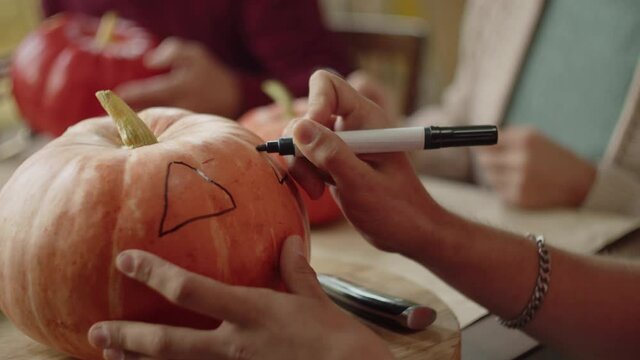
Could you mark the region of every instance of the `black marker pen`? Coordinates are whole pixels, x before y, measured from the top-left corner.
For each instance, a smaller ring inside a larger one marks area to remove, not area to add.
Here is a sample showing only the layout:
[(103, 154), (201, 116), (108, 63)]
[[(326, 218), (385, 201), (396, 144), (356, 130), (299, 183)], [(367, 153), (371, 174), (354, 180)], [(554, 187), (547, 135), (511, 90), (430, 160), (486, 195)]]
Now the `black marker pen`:
[[(498, 137), (498, 131), (496, 126), (488, 125), (480, 125), (476, 126), (440, 127), (435, 126), (425, 127), (392, 128), (384, 129), (363, 130), (335, 132), (356, 154), (400, 152), (428, 149), (435, 149), (448, 147), (493, 145), (497, 143)], [(290, 155), (301, 156), (291, 137), (285, 137), (259, 145), (255, 148), (261, 152), (276, 153), (283, 155)]]

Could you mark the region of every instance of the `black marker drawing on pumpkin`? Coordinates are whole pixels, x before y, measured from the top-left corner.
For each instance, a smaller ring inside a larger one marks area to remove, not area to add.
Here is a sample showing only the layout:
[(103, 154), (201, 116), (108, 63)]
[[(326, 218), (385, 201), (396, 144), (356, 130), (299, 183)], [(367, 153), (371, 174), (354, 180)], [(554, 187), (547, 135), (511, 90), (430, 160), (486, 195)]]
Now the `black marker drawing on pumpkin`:
[[(236, 209), (237, 207), (234, 197), (226, 188), (214, 180), (210, 178), (201, 170), (181, 161), (173, 161), (168, 163), (165, 177), (164, 194), (164, 206), (159, 229), (159, 237), (163, 237), (163, 236), (176, 231), (188, 224), (200, 220), (221, 216)], [(222, 191), (225, 197), (229, 199), (230, 205), (212, 213), (204, 214), (191, 217), (179, 222), (166, 230), (165, 227), (170, 209), (169, 207), (170, 193), (169, 188), (170, 178), (173, 166), (181, 166), (193, 172), (203, 180)], [(214, 159), (208, 159), (205, 163), (212, 160)]]
[(215, 160), (215, 158), (210, 158), (202, 162), (202, 165), (204, 165)]
[(289, 175), (286, 171), (284, 175), (280, 174), (280, 167), (275, 164), (273, 160), (270, 156), (266, 154), (262, 156), (265, 156), (275, 175), (278, 180), (279, 184), (283, 185), (288, 179)]

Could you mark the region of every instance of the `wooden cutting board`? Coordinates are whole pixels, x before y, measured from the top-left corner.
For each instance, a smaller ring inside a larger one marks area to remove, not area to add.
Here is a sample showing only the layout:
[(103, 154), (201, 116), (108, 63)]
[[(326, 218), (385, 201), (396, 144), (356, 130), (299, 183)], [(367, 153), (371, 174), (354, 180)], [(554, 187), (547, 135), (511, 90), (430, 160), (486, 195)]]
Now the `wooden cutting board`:
[(434, 359), (460, 359), (460, 330), (458, 322), (450, 308), (432, 292), (403, 277), (385, 271), (367, 264), (359, 264), (337, 261), (332, 258), (316, 256), (312, 258), (312, 265), (317, 272), (335, 275), (363, 286), (391, 295), (403, 298), (429, 306), (437, 311), (437, 317), (435, 322), (425, 330), (416, 332), (398, 332), (364, 321), (368, 326), (388, 343), (391, 350), (397, 359), (415, 360)]
[[(312, 262), (317, 271), (339, 276), (370, 288), (380, 290), (391, 295), (402, 297), (430, 306), (436, 310), (438, 314), (436, 322), (424, 331), (406, 333), (396, 332), (373, 324), (367, 323), (374, 331), (386, 341), (397, 359), (460, 359), (460, 332), (458, 323), (452, 312), (442, 301), (429, 291), (403, 278), (367, 265), (340, 262), (325, 258), (315, 258)], [(67, 360), (71, 358), (35, 342), (18, 331), (4, 316), (0, 314), (0, 360)]]

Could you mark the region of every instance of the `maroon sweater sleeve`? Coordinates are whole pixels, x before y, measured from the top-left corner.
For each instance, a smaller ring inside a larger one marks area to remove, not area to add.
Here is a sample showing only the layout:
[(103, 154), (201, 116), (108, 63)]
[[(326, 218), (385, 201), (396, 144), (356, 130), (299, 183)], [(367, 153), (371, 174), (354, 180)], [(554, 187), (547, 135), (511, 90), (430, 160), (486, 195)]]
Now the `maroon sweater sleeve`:
[(47, 17), (61, 11), (61, 8), (57, 0), (41, 0), (41, 5), (42, 11), (45, 17)]
[(275, 78), (284, 83), (296, 97), (308, 95), (308, 80), (313, 71), (320, 68), (330, 68), (344, 75), (348, 74), (352, 70), (343, 47), (335, 35), (328, 30), (325, 26), (316, 0), (244, 0), (242, 8), (242, 35), (249, 51), (264, 68), (262, 74), (239, 73), (245, 98), (244, 108), (249, 108), (269, 102), (260, 89), (261, 83), (267, 78)]

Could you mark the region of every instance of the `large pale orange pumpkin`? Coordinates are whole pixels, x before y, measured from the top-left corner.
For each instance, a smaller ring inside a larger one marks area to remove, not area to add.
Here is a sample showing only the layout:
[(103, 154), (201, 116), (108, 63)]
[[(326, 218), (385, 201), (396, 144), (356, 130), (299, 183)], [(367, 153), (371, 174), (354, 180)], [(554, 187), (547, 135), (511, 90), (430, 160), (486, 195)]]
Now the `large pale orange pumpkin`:
[[(300, 99), (293, 101), (285, 88), (280, 83), (269, 81), (263, 85), (264, 90), (276, 101), (272, 104), (252, 109), (241, 117), (238, 122), (261, 137), (265, 141), (274, 140), (280, 138), (284, 130), (292, 119), (295, 117), (303, 116), (307, 108), (307, 99)], [(342, 214), (338, 206), (332, 196), (328, 188), (325, 188), (324, 192), (319, 199), (311, 199), (303, 189), (299, 189), (303, 201), (308, 212), (309, 220), (312, 225), (322, 225), (327, 224), (342, 218)], [(286, 160), (281, 156), (273, 153), (272, 158), (283, 166), (286, 166)]]
[[(15, 173), (0, 193), (0, 308), (19, 329), (37, 341), (82, 359), (99, 359), (101, 354), (87, 343), (86, 332), (94, 322), (110, 319), (126, 319), (207, 328), (217, 326), (218, 322), (175, 307), (145, 287), (119, 274), (114, 267), (114, 258), (123, 250), (133, 248), (147, 250), (189, 270), (232, 284), (284, 289), (277, 268), (282, 241), (289, 235), (299, 234), (308, 239), (308, 228), (303, 210), (285, 173), (267, 156), (256, 151), (254, 146), (262, 140), (231, 121), (214, 116), (193, 114), (179, 109), (155, 108), (139, 114), (157, 138), (158, 143), (132, 148), (124, 147), (115, 125), (109, 117), (92, 119), (79, 123), (27, 160)], [(126, 143), (142, 141), (128, 132)], [(119, 117), (131, 115), (116, 109), (111, 115)]]

